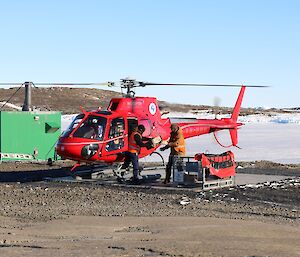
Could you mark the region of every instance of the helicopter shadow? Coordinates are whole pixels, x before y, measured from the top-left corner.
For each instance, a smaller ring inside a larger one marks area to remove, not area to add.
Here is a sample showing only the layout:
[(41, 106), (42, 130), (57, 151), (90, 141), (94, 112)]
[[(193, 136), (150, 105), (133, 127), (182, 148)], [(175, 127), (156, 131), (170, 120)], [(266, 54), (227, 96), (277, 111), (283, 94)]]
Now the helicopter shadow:
[(62, 168), (57, 168), (46, 170), (41, 170), (43, 169), (32, 171), (28, 171), (24, 170), (18, 171), (10, 171), (0, 172), (0, 183), (15, 182), (25, 183), (28, 182), (36, 182), (43, 181), (46, 177), (50, 178), (65, 177), (70, 175), (70, 168), (64, 167)]

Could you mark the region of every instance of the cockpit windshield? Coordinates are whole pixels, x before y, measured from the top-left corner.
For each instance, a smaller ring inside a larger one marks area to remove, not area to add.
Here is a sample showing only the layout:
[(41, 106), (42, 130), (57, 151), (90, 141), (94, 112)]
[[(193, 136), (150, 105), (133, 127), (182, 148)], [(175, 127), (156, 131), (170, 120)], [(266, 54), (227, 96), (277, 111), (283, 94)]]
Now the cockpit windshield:
[(85, 138), (90, 139), (103, 140), (107, 119), (103, 117), (95, 116), (91, 115), (86, 118), (80, 125), (79, 127), (77, 126), (81, 121), (84, 116), (78, 115), (73, 121), (69, 127), (69, 131), (68, 136), (75, 128), (75, 132), (73, 133), (73, 137)]
[(75, 131), (73, 135), (75, 137), (85, 138), (92, 139), (103, 140), (106, 125), (107, 119), (103, 117), (95, 116), (90, 115), (84, 120), (80, 126)]
[(68, 137), (74, 129), (75, 128), (76, 128), (79, 123), (80, 123), (84, 116), (84, 114), (80, 114), (76, 116), (66, 130), (63, 132), (62, 137)]

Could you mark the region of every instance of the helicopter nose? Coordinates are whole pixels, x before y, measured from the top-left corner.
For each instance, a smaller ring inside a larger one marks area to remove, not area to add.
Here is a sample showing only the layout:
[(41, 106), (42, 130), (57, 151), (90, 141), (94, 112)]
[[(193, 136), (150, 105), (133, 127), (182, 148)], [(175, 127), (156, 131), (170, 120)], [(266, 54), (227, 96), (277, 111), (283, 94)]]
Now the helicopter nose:
[(80, 150), (78, 153), (77, 147), (75, 145), (71, 145), (67, 143), (63, 142), (59, 142), (56, 148), (56, 150), (57, 154), (63, 158), (68, 159), (76, 159), (76, 161), (79, 156), (80, 158)]
[(89, 141), (85, 142), (79, 141), (72, 139), (64, 138), (59, 141), (57, 145), (56, 150), (57, 154), (63, 158), (68, 159), (70, 159), (79, 161), (84, 159), (85, 160), (90, 160), (94, 159), (98, 157), (96, 154), (101, 147), (100, 143)]

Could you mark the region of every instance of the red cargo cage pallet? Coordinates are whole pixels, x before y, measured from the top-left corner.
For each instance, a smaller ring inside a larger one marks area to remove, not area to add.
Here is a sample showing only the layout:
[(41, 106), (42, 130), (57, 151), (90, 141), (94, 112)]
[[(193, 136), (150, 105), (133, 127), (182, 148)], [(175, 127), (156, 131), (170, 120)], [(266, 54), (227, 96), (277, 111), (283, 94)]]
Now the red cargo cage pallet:
[(234, 178), (236, 165), (234, 159), (234, 154), (230, 151), (220, 154), (209, 154), (199, 153), (192, 157), (190, 156), (183, 157), (177, 156), (174, 158), (173, 169), (173, 181), (175, 184), (189, 186), (201, 186), (205, 190), (218, 188), (223, 187), (234, 186)]

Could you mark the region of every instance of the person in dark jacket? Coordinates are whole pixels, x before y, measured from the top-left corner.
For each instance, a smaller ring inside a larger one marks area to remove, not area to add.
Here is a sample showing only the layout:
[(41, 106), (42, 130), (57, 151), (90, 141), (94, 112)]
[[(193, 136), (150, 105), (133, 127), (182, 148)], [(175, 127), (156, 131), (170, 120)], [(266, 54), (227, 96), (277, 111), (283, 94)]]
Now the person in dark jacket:
[(133, 181), (135, 182), (139, 182), (139, 176), (138, 178), (139, 173), (139, 169), (138, 154), (139, 154), (142, 147), (146, 147), (148, 149), (152, 148), (151, 139), (142, 136), (146, 128), (142, 125), (140, 125), (133, 129), (133, 130), (130, 136), (129, 135), (128, 146), (128, 151), (125, 152), (125, 160), (123, 166), (122, 164), (122, 169), (125, 169), (129, 167), (130, 163), (132, 163), (133, 167)]

